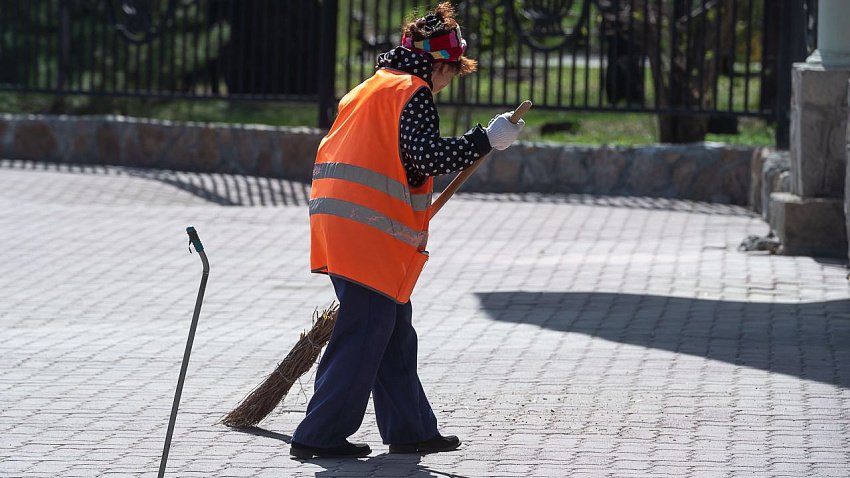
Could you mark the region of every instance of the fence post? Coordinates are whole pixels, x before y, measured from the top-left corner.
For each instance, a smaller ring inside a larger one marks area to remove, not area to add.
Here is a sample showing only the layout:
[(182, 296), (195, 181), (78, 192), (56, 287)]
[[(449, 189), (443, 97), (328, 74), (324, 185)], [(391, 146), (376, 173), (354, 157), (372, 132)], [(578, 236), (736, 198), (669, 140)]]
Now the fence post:
[[(61, 94), (65, 92), (69, 75), (70, 57), (70, 43), (71, 21), (69, 7), (67, 0), (60, 0), (59, 5), (60, 12), (59, 19), (59, 26), (57, 34), (57, 55), (58, 59), (57, 70), (57, 82), (55, 86), (57, 92)], [(50, 88), (49, 82), (45, 82), (43, 87)], [(38, 77), (35, 81), (38, 82)]]
[[(53, 90), (56, 94), (51, 102), (49, 110), (50, 114), (65, 114), (65, 94), (69, 88), (69, 84), (71, 76), (70, 54), (71, 44), (71, 20), (69, 0), (59, 0), (58, 5), (59, 14), (58, 20), (55, 68), (56, 68), (55, 84), (50, 83), (50, 74), (36, 74), (35, 80), (30, 80), (28, 67), (26, 84), (31, 85), (33, 81), (37, 87)], [(36, 52), (34, 60), (38, 66), (40, 59)], [(49, 71), (52, 65), (48, 61), (47, 70)], [(38, 34), (38, 29), (29, 33)]]
[(318, 122), (320, 128), (329, 129), (334, 117), (335, 99), (335, 78), (338, 6), (338, 0), (323, 0), (321, 10), (318, 75), (319, 115)]
[(806, 49), (806, 24), (808, 17), (800, 0), (783, 0), (781, 4), (781, 31), (785, 33), (780, 36), (779, 51), (777, 61), (777, 101), (775, 110), (776, 128), (776, 146), (780, 149), (788, 149), (790, 141), (790, 107), (792, 88), (792, 75), (793, 63), (805, 60), (807, 54)]

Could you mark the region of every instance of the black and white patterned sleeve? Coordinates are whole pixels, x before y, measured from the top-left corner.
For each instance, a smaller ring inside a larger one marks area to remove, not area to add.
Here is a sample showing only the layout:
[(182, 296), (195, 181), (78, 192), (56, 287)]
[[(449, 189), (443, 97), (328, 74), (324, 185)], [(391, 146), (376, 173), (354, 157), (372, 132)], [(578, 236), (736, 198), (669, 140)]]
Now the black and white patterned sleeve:
[(428, 176), (434, 176), (451, 173), (465, 169), (492, 149), (483, 127), (479, 124), (460, 137), (440, 138), (439, 119), (431, 91), (424, 87), (417, 91), (402, 112), (399, 135), (402, 160), (406, 170), (409, 184), (414, 187), (423, 184)]

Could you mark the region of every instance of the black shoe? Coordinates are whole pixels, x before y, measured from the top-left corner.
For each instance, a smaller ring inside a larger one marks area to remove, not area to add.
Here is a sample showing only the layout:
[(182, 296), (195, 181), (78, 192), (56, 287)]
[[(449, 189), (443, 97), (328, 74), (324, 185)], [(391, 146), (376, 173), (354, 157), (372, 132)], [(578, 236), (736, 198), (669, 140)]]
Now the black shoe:
[(389, 453), (418, 453), (423, 454), (430, 453), (451, 451), (456, 449), (462, 444), (457, 436), (445, 436), (438, 435), (428, 440), (412, 444), (398, 445), (389, 445)]
[(347, 442), (343, 445), (329, 448), (313, 447), (293, 442), (290, 445), (290, 455), (295, 458), (308, 459), (315, 457), (320, 458), (358, 458), (368, 456), (371, 452), (371, 448), (366, 444), (358, 444)]

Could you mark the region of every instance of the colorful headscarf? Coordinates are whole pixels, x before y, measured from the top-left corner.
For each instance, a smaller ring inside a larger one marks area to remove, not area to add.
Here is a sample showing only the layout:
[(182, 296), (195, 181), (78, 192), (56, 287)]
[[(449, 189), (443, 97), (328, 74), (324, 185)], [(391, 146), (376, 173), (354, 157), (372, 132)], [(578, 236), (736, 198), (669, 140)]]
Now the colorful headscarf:
[[(427, 56), (431, 56), (434, 61), (443, 62), (455, 62), (459, 60), (466, 50), (466, 42), (462, 37), (460, 28), (458, 25), (456, 28), (445, 32), (441, 32), (435, 35), (420, 41), (415, 41), (406, 35), (402, 36), (402, 46), (410, 50)], [(431, 22), (427, 22), (428, 17), (426, 17), (426, 26), (430, 26)]]

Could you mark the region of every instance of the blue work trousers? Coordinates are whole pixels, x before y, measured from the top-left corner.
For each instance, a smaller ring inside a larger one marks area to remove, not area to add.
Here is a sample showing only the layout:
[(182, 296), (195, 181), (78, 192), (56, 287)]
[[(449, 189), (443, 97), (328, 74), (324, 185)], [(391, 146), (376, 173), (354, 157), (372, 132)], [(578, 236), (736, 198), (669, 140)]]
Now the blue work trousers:
[(305, 417), (293, 434), (292, 441), (304, 445), (318, 447), (333, 447), (342, 445), (361, 426), (371, 392), (373, 399), (378, 429), (385, 444), (410, 444), (430, 439), (438, 434), (436, 418), (426, 397), (417, 374), (417, 336), (411, 322), (412, 308), (410, 303), (400, 304), (374, 291), (349, 281), (335, 277), (331, 277), (340, 306), (334, 330), (319, 364), (315, 379), (314, 394), (308, 405)]

